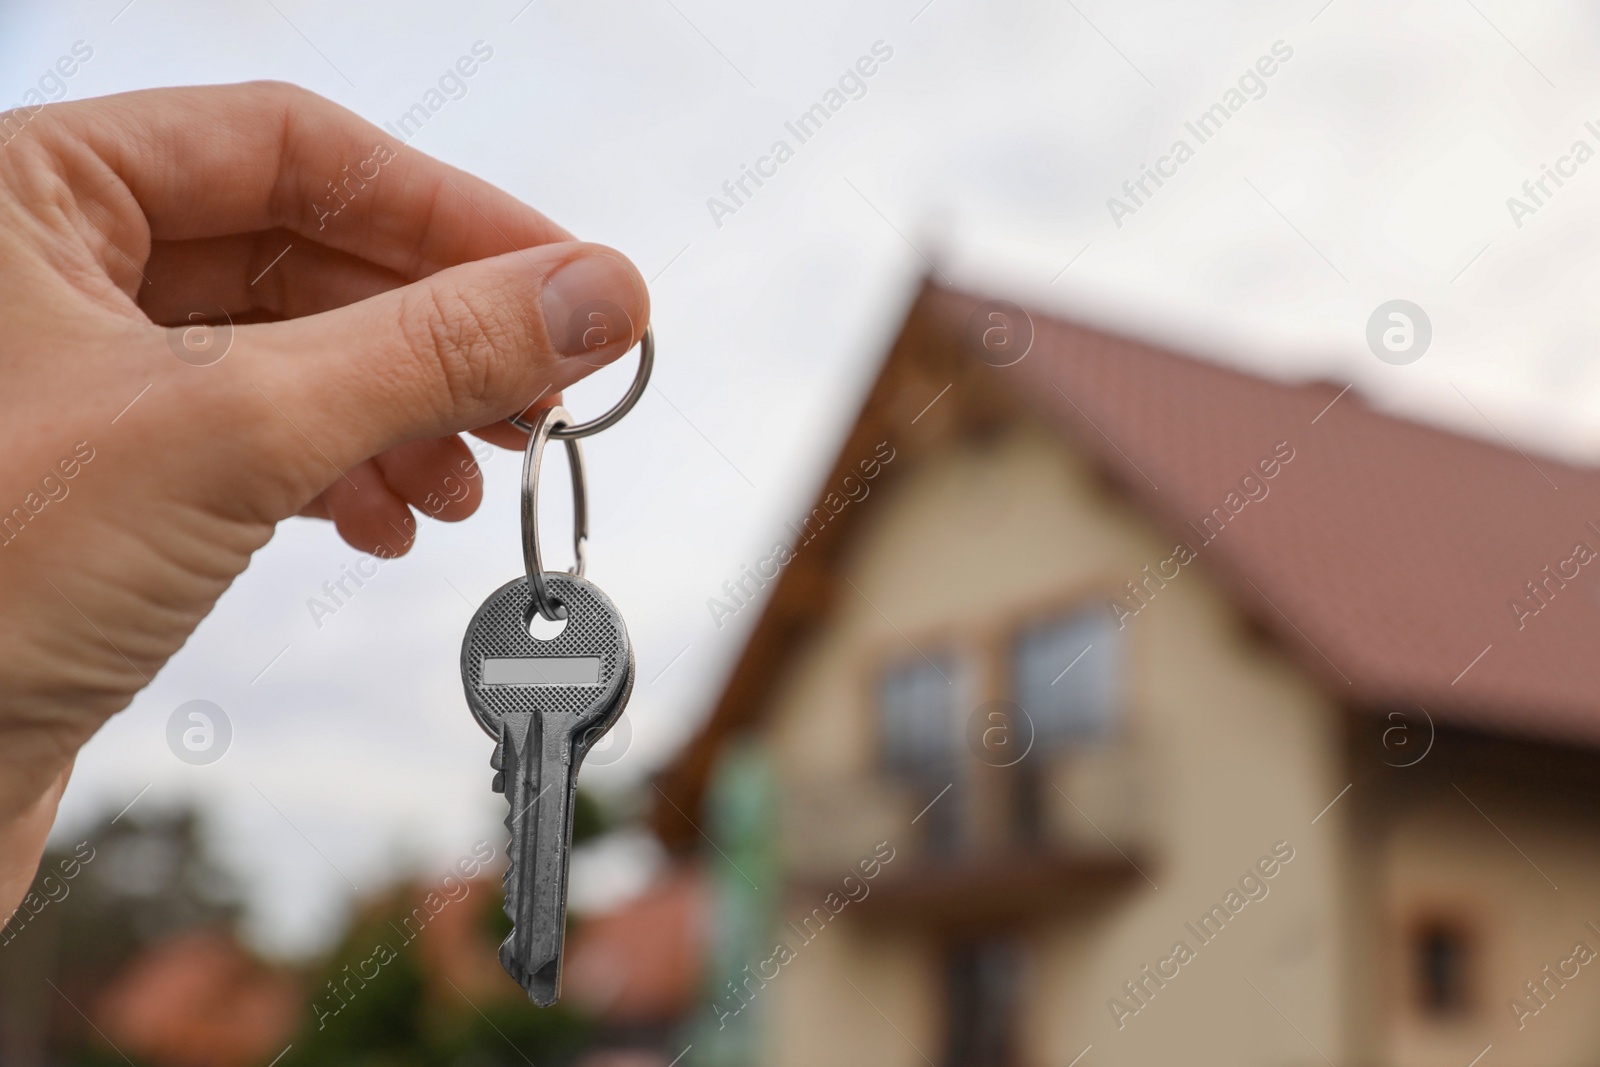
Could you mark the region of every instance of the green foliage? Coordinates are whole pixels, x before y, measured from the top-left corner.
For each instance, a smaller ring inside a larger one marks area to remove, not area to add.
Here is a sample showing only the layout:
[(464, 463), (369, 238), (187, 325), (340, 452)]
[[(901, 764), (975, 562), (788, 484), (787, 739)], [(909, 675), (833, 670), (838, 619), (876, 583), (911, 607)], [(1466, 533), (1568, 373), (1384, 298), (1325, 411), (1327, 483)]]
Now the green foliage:
[(128, 1062), (106, 1046), (79, 1011), (90, 1007), (107, 983), (142, 952), (178, 933), (203, 928), (227, 929), (238, 916), (237, 888), (217, 869), (206, 848), (200, 821), (193, 811), (155, 811), (148, 805), (118, 818), (109, 812), (90, 826), (46, 851), (23, 905), (0, 932), (0, 1030), (0, 1063), (37, 1063), (41, 1049), (49, 1062), (91, 1067)]
[[(109, 814), (73, 841), (47, 852), (25, 906), (0, 934), (0, 1063), (39, 1062), (25, 1051), (45, 1050), (46, 1062), (73, 1067), (129, 1067), (129, 1061), (105, 1044), (74, 1006), (90, 1007), (106, 984), (142, 953), (175, 936), (198, 929), (231, 930), (240, 914), (239, 891), (212, 861), (196, 813), (138, 810), (114, 822)], [(304, 978), (306, 1014), (290, 1050), (276, 1067), (560, 1067), (574, 1060), (592, 1040), (595, 1026), (566, 1006), (542, 1010), (530, 1004), (507, 976), (502, 996), (455, 988), (444, 975), (430, 973), (423, 939), (438, 935), (407, 921), (433, 887), (414, 885), (397, 891), (360, 914), (331, 955)], [(469, 909), (487, 961), (510, 930), (498, 885), (491, 883), (446, 906)], [(610, 818), (594, 797), (580, 790), (574, 812), (574, 844), (590, 841), (610, 829)]]
[(581, 789), (577, 792), (573, 816), (573, 845), (576, 847), (598, 837), (611, 827), (609, 817), (599, 801), (587, 791)]
[[(523, 1067), (530, 1061), (542, 1067), (570, 1062), (584, 1048), (591, 1026), (567, 1008), (539, 1009), (525, 1000), (507, 977), (507, 995), (502, 998), (469, 1000), (467, 994), (443, 978), (425, 974), (422, 946), (408, 941), (402, 924), (424, 890), (414, 888), (394, 895), (356, 923), (309, 986), (308, 1019), (279, 1067)], [(486, 947), (498, 945), (508, 927), (498, 895), (474, 895), (448, 906), (473, 908), (478, 929), (484, 933)]]

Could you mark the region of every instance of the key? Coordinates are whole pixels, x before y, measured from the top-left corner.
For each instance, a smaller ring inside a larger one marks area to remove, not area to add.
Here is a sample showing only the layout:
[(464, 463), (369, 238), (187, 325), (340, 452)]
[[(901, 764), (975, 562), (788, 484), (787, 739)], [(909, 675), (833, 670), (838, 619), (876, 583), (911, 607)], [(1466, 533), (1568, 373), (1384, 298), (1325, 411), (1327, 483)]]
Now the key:
[(494, 788), (508, 798), (509, 864), (504, 877), (505, 906), (513, 928), (498, 950), (501, 964), (539, 1006), (554, 1005), (559, 995), (569, 860), (578, 768), (586, 754), (622, 714), (634, 683), (634, 659), (624, 622), (612, 602), (593, 584), (571, 575), (546, 571), (544, 578), (551, 595), (566, 612), (566, 626), (548, 642), (530, 636), (527, 624), (533, 611), (531, 590), (525, 577), (501, 586), (478, 610), (465, 633), (460, 660), (468, 704), (481, 727), (498, 741), (490, 764), (495, 771)]

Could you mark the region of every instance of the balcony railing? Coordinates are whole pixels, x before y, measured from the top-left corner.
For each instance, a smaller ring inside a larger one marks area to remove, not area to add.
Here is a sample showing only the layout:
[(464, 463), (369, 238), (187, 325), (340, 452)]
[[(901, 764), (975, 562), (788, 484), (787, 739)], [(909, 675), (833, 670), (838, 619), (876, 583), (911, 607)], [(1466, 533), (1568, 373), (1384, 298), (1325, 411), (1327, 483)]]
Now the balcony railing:
[(1012, 767), (992, 767), (968, 757), (906, 773), (881, 772), (838, 779), (789, 783), (782, 793), (780, 850), (790, 879), (802, 883), (834, 883), (886, 841), (896, 851), (885, 886), (901, 885), (942, 914), (951, 911), (936, 897), (999, 894), (999, 899), (956, 906), (956, 913), (990, 910), (1029, 897), (1029, 908), (1074, 889), (1138, 874), (1157, 852), (1152, 815), (1157, 803), (1154, 772), (1144, 747), (1125, 739), (1105, 743), (1036, 750)]

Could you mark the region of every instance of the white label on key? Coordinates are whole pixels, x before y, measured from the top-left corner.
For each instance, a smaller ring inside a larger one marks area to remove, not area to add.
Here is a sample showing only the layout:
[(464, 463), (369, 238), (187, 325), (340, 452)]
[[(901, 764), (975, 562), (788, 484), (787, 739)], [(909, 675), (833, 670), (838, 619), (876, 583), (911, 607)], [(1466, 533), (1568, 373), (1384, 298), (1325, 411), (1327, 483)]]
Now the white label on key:
[(481, 676), (483, 685), (594, 685), (600, 682), (600, 657), (539, 657), (485, 658), (481, 661)]

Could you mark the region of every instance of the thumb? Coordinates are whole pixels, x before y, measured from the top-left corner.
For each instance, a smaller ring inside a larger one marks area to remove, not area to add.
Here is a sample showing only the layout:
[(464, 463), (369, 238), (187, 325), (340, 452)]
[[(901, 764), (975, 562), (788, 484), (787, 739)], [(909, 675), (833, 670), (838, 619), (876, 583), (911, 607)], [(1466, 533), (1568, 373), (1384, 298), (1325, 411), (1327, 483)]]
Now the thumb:
[(571, 242), (543, 245), (449, 268), (422, 280), (337, 310), (270, 326), (281, 357), (273, 361), (278, 395), (289, 398), (296, 417), (323, 429), (321, 447), (341, 470), (408, 440), (447, 435), (497, 422), (562, 389), (629, 351), (642, 335), (650, 313), (646, 284), (636, 268), (619, 253), (600, 245)]

